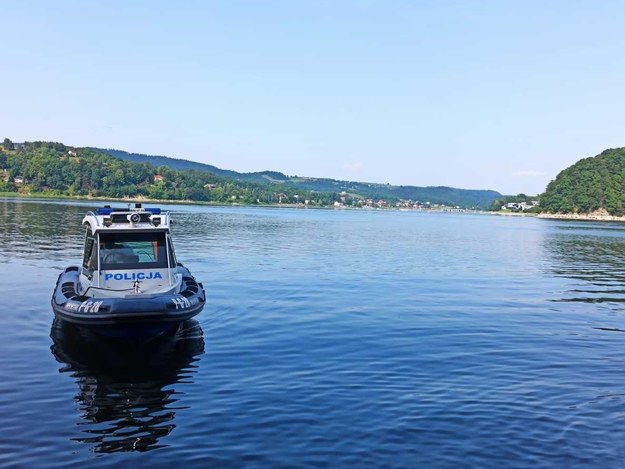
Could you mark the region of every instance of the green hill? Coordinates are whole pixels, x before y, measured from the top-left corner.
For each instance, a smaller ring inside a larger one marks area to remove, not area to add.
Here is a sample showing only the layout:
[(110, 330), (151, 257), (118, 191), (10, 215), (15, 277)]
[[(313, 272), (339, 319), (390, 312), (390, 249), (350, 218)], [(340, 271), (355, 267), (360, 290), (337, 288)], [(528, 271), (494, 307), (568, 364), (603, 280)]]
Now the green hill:
[(540, 205), (543, 212), (554, 213), (578, 213), (583, 214), (605, 209), (611, 215), (625, 215), (625, 148), (607, 149), (598, 156), (583, 159), (559, 173), (554, 181), (550, 182), (545, 192), (540, 199)]
[(122, 198), (127, 197), (131, 198), (142, 197), (169, 200), (186, 200), (228, 203), (234, 202), (248, 204), (290, 202), (309, 199), (311, 205), (330, 205), (338, 198), (337, 194), (304, 192), (272, 183), (257, 183), (227, 179), (206, 171), (194, 169), (174, 170), (164, 166), (156, 167), (148, 163), (127, 161), (87, 148), (76, 148), (53, 142), (29, 142), (14, 145), (5, 140), (0, 151), (0, 192), (13, 192), (17, 193)]
[(178, 159), (164, 156), (129, 153), (124, 151), (113, 149), (90, 148), (96, 151), (124, 160), (139, 163), (148, 163), (154, 166), (165, 166), (171, 169), (180, 170), (195, 170), (206, 171), (221, 177), (243, 181), (262, 183), (273, 182), (283, 182), (289, 178), (283, 174), (278, 172), (269, 171), (246, 173), (241, 173), (234, 171), (221, 169), (211, 165), (182, 159)]
[(159, 156), (131, 153), (118, 150), (93, 148), (93, 150), (128, 161), (143, 163), (149, 163), (155, 166), (164, 166), (172, 169), (185, 170), (191, 169), (205, 171), (224, 178), (242, 182), (267, 183), (280, 184), (285, 190), (296, 191), (306, 191), (316, 193), (336, 193), (347, 192), (352, 198), (375, 199), (381, 199), (392, 203), (401, 199), (453, 206), (488, 208), (494, 200), (501, 198), (503, 194), (490, 190), (472, 190), (460, 189), (442, 186), (432, 187), (396, 186), (385, 184), (337, 180), (326, 178), (318, 178), (287, 176), (282, 173), (273, 171), (267, 171), (251, 173), (240, 173), (233, 171), (221, 169), (211, 165), (163, 156)]

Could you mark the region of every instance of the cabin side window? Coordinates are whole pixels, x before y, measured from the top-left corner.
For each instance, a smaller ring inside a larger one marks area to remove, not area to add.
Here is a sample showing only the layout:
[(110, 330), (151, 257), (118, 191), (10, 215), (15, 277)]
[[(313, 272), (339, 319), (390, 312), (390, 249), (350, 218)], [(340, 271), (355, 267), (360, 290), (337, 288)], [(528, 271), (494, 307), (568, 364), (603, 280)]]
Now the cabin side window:
[(171, 268), (175, 268), (177, 264), (177, 262), (174, 249), (173, 248), (173, 244), (171, 239), (172, 238), (168, 236), (167, 238), (169, 254), (169, 263)]
[(86, 232), (84, 251), (83, 262), (83, 273), (88, 276), (92, 276), (93, 272), (97, 267), (97, 255), (96, 242), (95, 235), (91, 231), (90, 227), (87, 227)]

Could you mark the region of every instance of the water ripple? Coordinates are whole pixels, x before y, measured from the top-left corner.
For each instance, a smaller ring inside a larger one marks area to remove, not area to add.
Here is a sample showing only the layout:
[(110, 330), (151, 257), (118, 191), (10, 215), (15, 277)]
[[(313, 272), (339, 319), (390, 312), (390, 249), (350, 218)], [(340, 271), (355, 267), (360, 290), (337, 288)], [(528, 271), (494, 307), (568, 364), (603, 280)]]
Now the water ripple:
[(172, 206), (177, 256), (207, 287), (208, 305), (197, 319), (163, 342), (145, 349), (99, 341), (52, 321), (49, 298), (59, 270), (80, 260), (82, 237), (79, 224), (88, 203), (0, 200), (0, 289), (4, 313), (0, 317), (4, 338), (0, 343), (0, 414), (2, 418), (0, 466), (169, 466), (182, 463), (190, 467), (621, 467), (625, 457), (625, 384), (624, 337), (625, 228), (621, 225), (449, 214), (265, 209), (259, 208)]

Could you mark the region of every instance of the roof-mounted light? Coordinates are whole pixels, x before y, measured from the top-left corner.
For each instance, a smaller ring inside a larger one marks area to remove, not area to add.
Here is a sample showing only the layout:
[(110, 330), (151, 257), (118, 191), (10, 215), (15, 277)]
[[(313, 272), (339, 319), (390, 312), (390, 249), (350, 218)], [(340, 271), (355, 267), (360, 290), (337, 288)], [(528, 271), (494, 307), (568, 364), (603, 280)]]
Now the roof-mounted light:
[(103, 219), (103, 225), (106, 227), (112, 226), (113, 222), (111, 217), (106, 217), (104, 218)]
[(151, 219), (152, 222), (155, 227), (159, 226), (161, 223), (161, 218), (159, 215), (158, 217), (152, 216)]
[(107, 206), (105, 207), (96, 209), (96, 215), (109, 215), (115, 210), (110, 207), (111, 206)]

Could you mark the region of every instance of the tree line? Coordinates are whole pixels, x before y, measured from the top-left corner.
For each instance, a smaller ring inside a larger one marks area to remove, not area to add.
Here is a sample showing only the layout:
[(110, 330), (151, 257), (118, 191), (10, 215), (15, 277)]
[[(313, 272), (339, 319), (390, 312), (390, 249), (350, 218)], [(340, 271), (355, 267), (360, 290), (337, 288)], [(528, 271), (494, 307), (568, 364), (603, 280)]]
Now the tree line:
[(308, 202), (312, 205), (330, 205), (339, 198), (339, 194), (298, 190), (278, 184), (263, 184), (230, 180), (202, 170), (174, 170), (164, 166), (156, 167), (147, 163), (138, 163), (121, 160), (88, 148), (75, 148), (54, 142), (31, 142), (15, 145), (9, 139), (5, 139), (0, 150), (0, 192), (45, 193), (52, 195), (85, 196), (110, 198), (139, 197), (167, 200), (185, 200), (227, 203), (263, 204)]
[(142, 197), (166, 200), (186, 200), (225, 203), (259, 204), (298, 203), (306, 201), (315, 206), (328, 206), (337, 202), (358, 206), (368, 200), (382, 200), (390, 205), (407, 200), (455, 206), (487, 208), (494, 199), (502, 197), (498, 192), (485, 190), (466, 190), (447, 187), (420, 187), (341, 181), (330, 179), (290, 177), (278, 172), (240, 173), (219, 169), (209, 165), (168, 158), (92, 148), (76, 148), (53, 142), (30, 142), (15, 144), (6, 138), (0, 147), (0, 192), (41, 193), (57, 195), (123, 198)]

